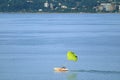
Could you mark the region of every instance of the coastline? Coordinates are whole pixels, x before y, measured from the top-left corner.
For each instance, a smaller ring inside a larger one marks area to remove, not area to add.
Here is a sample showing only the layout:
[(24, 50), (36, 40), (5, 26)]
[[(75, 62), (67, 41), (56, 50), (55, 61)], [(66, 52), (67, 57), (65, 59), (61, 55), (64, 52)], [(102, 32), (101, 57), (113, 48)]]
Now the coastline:
[(113, 12), (115, 13), (111, 12), (96, 12), (98, 13), (94, 12), (96, 13), (88, 12), (0, 12), (0, 14), (3, 13), (23, 13), (21, 14), (32, 13), (30, 14), (34, 13), (33, 14), (35, 13), (38, 14), (36, 13), (41, 14), (120, 14), (120, 12)]

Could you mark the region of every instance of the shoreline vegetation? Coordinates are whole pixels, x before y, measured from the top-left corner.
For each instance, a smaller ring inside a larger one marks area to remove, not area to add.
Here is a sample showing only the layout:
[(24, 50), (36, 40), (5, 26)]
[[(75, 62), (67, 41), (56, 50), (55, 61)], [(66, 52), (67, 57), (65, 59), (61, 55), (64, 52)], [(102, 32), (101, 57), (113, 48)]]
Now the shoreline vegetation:
[(0, 13), (120, 13), (120, 0), (0, 0)]
[(108, 13), (107, 13), (103, 12), (105, 13), (101, 12), (96, 13), (86, 12), (88, 13), (84, 12), (0, 12), (1, 15), (2, 13), (5, 14), (17, 14), (15, 13), (20, 14), (120, 14), (120, 13), (116, 12), (112, 13), (114, 12), (111, 13), (110, 12)]
[(104, 12), (99, 12), (95, 13), (89, 12), (0, 12), (0, 14), (3, 13), (7, 13), (5, 14), (9, 13), (13, 14), (11, 13), (15, 14), (13, 13), (19, 13), (23, 14), (26, 13), (24, 14), (28, 13), (33, 14), (31, 13), (35, 14), (34, 13), (38, 14), (36, 13), (41, 14), (120, 14), (119, 12), (106, 12), (108, 13)]

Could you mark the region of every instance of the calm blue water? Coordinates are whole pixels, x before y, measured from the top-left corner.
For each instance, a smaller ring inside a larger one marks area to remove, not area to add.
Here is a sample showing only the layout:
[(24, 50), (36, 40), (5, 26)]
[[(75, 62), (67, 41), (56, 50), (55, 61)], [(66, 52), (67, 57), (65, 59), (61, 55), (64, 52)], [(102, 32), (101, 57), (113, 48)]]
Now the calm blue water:
[[(10, 13), (12, 14), (4, 13), (0, 13), (0, 80), (120, 80), (120, 14), (36, 14), (32, 13), (32, 14), (28, 13), (22, 14), (24, 13)], [(70, 50), (74, 51), (77, 54), (79, 59), (78, 62), (67, 61), (66, 58), (66, 53)], [(64, 64), (71, 71), (65, 72), (54, 72), (53, 69), (55, 67), (59, 67), (63, 66)]]

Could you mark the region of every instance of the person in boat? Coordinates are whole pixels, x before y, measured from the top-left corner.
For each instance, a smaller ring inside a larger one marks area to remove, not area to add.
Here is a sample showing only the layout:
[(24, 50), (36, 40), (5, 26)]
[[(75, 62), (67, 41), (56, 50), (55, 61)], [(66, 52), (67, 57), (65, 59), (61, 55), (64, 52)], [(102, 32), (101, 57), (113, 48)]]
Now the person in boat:
[(66, 69), (66, 67), (64, 66), (60, 68)]

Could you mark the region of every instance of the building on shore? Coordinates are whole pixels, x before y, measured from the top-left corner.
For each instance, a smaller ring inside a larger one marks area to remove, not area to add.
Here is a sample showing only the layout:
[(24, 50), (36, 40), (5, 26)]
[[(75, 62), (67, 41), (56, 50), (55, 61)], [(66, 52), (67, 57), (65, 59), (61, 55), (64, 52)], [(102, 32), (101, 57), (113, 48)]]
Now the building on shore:
[(48, 8), (49, 6), (49, 4), (47, 0), (44, 4), (44, 7)]
[(112, 12), (116, 9), (116, 5), (113, 3), (102, 3), (98, 6), (97, 7), (96, 11), (103, 12)]

